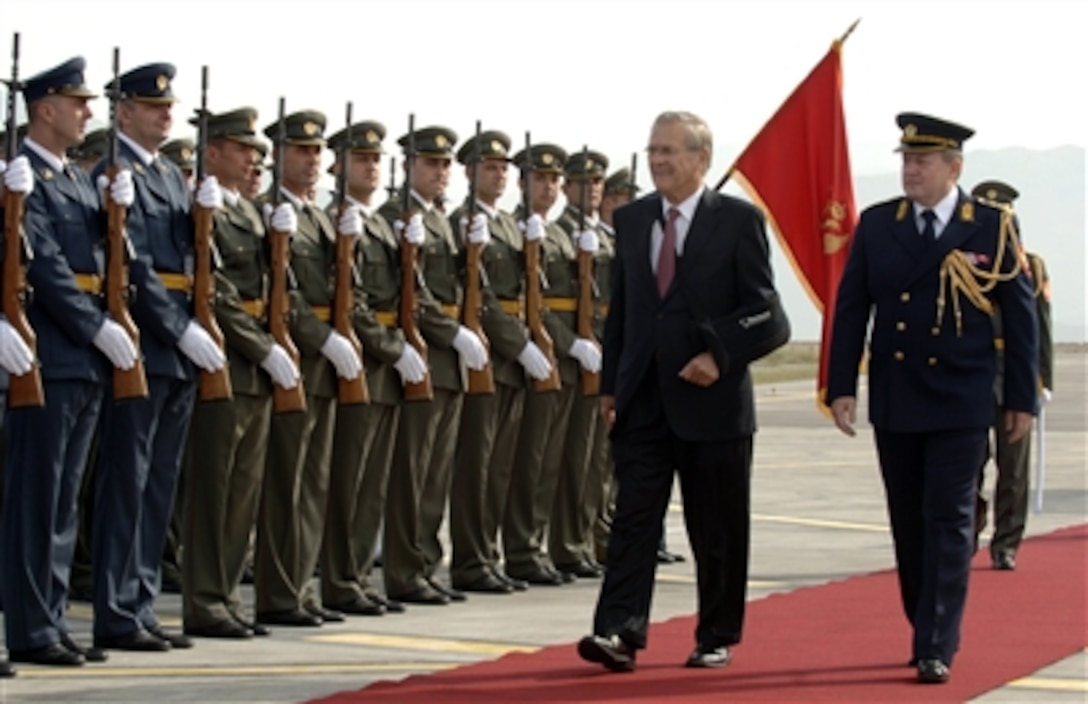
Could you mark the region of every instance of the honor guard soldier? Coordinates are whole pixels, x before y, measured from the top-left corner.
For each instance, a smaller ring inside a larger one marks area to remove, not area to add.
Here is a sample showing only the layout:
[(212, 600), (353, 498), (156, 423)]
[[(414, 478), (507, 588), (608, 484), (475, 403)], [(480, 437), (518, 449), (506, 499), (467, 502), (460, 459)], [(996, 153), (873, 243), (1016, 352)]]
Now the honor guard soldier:
[[(116, 402), (109, 387), (103, 409), (95, 477), (95, 508), (92, 532), (95, 642), (99, 647), (127, 650), (154, 651), (192, 647), (187, 636), (164, 632), (152, 607), (160, 586), (160, 567), (197, 386), (197, 370), (219, 371), (227, 361), (217, 344), (192, 316), (193, 230), (189, 190), (179, 169), (158, 153), (172, 126), (174, 65), (159, 62), (130, 70), (119, 77), (118, 86), (108, 85), (107, 90), (114, 91), (118, 122), (118, 166), (132, 171), (136, 197), (128, 210), (126, 227), (135, 255), (128, 267), (134, 293), (132, 310), (145, 360), (149, 397)], [(207, 178), (197, 191), (196, 200), (204, 207), (216, 209), (223, 203), (215, 178)], [(96, 178), (103, 184), (106, 180), (104, 160), (95, 169)]]
[[(579, 390), (575, 395), (564, 448), (563, 461), (549, 528), (549, 552), (558, 569), (564, 574), (589, 578), (599, 577), (602, 572), (592, 540), (592, 517), (596, 515), (603, 484), (602, 476), (611, 470), (608, 451), (607, 428), (599, 413), (597, 397)], [(604, 191), (604, 178), (609, 162), (603, 154), (590, 150), (571, 154), (565, 166), (564, 193), (568, 203), (557, 222), (581, 249), (589, 251), (593, 244), (593, 287), (594, 291), (593, 330), (596, 340), (580, 339), (572, 352), (586, 372), (595, 373), (600, 371), (600, 348), (609, 298), (611, 261), (615, 254), (614, 242), (601, 226), (598, 214)]]
[[(348, 614), (373, 615), (404, 611), (403, 605), (382, 596), (370, 580), (374, 551), (380, 534), (386, 499), (386, 491), (398, 424), (403, 382), (420, 383), (427, 372), (426, 362), (412, 346), (407, 344), (397, 322), (400, 293), (400, 247), (391, 225), (379, 214), (375, 196), (380, 188), (382, 144), (387, 132), (380, 122), (364, 121), (352, 125), (349, 135), (346, 127), (328, 140), (337, 159), (330, 171), (347, 185), (343, 204), (360, 210), (364, 228), (354, 251), (354, 264), (360, 275), (354, 286), (356, 297), (363, 303), (354, 310), (354, 328), (363, 348), (369, 403), (339, 406), (334, 430), (329, 493), (321, 558), (321, 595), (326, 606)], [(329, 207), (330, 216), (336, 212), (340, 193)]]
[[(362, 226), (358, 211), (350, 208), (336, 226), (311, 199), (319, 177), (326, 119), (323, 113), (307, 109), (284, 117), (286, 142), (278, 152), (283, 157), (281, 194), (295, 209), (299, 225), (290, 245), (291, 266), (299, 288), (291, 296), (290, 333), (300, 352), (302, 381), (306, 394), (306, 411), (272, 415), (270, 441), (258, 523), (255, 574), (258, 622), (290, 626), (319, 626), (326, 621), (343, 621), (343, 614), (323, 607), (313, 577), (320, 551), (324, 525), (336, 407), (337, 378), (354, 379), (362, 372), (362, 361), (352, 344), (331, 326), (337, 236), (357, 237)], [(264, 134), (275, 139), (278, 122), (267, 127)]]
[[(61, 666), (81, 665), (88, 660), (104, 660), (106, 655), (96, 648), (85, 648), (74, 641), (66, 618), (68, 575), (76, 540), (77, 492), (100, 411), (104, 385), (109, 385), (112, 368), (131, 369), (138, 353), (125, 330), (106, 316), (101, 292), (104, 269), (104, 213), (90, 176), (67, 161), (66, 150), (80, 143), (92, 113), (87, 102), (96, 95), (84, 85), (85, 61), (80, 56), (28, 79), (23, 91), (30, 123), (18, 157), (5, 167), (4, 182), (7, 189), (25, 194), (25, 233), (34, 253), (26, 272), (28, 285), (35, 289), (26, 306), (28, 321), (36, 334), (45, 405), (8, 409), (5, 421), (7, 478), (0, 553), (4, 588), (6, 641), (12, 661)], [(127, 205), (133, 198), (131, 177), (123, 170), (106, 196)], [(26, 355), (13, 348), (5, 366), (10, 371), (28, 372)]]
[[(248, 107), (206, 116), (205, 171), (217, 179), (225, 205), (213, 214), (214, 243), (221, 257), (214, 302), (215, 317), (224, 336), (233, 398), (196, 402), (185, 459), (187, 497), (182, 532), (185, 548), (182, 613), (186, 635), (219, 638), (246, 638), (269, 633), (264, 625), (253, 622), (241, 600), (240, 586), (252, 532), (255, 528), (265, 468), (272, 407), (272, 381), (287, 389), (296, 387), (301, 374), (290, 356), (267, 331), (266, 281), (269, 275), (266, 229), (260, 210), (241, 194), (250, 177), (255, 150), (257, 111)], [(271, 226), (279, 231), (293, 232), (298, 224), (292, 205), (283, 202), (271, 216)]]
[(178, 166), (182, 173), (187, 184), (191, 189), (195, 187), (194, 181), (196, 166), (196, 146), (192, 138), (179, 138), (167, 142), (161, 147), (161, 151), (164, 156)]
[(450, 531), (452, 546), (451, 583), (461, 591), (509, 593), (527, 585), (510, 579), (492, 559), (494, 538), (505, 507), (529, 378), (544, 381), (552, 372), (552, 363), (531, 339), (524, 316), (525, 267), (523, 237), (513, 216), (498, 209), (498, 200), (505, 191), (510, 160), (510, 138), (502, 132), (488, 130), (466, 141), (457, 152), (457, 160), (464, 165), (469, 183), (475, 183), (474, 206), (465, 204), (450, 214), (451, 228), (467, 235), (470, 210), (485, 217), (491, 238), (480, 254), (483, 306), (480, 319), (491, 349), (495, 392), (465, 395), (450, 498)]
[(556, 145), (540, 143), (530, 146), (528, 156), (524, 149), (512, 158), (521, 171), (521, 188), (528, 191), (529, 214), (522, 205), (514, 217), (525, 223), (525, 239), (540, 240), (541, 281), (544, 325), (552, 341), (559, 368), (561, 388), (555, 391), (529, 391), (526, 395), (522, 423), (523, 432), (519, 433), (505, 511), (501, 515), (506, 574), (513, 579), (536, 585), (559, 586), (565, 581), (544, 550), (544, 533), (555, 497), (567, 427), (579, 375), (579, 364), (570, 352), (578, 340), (575, 319), (577, 304), (577, 247), (560, 226), (547, 220), (547, 214), (556, 202), (567, 153)]
[[(996, 410), (994, 424), (995, 450), (986, 454), (994, 456), (997, 475), (994, 490), (994, 528), (989, 547), (993, 568), (1000, 570), (1014, 570), (1016, 565), (1015, 558), (1025, 531), (1029, 502), (1030, 432), (1020, 442), (1009, 443), (1009, 428), (1004, 424), (1002, 403), (1004, 338), (1002, 330), (1000, 310), (994, 310), (995, 346), (998, 356), (995, 390)], [(1023, 264), (1031, 279), (1035, 301), (1039, 333), (1039, 363), (1040, 403), (1049, 402), (1053, 387), (1053, 354), (1049, 280), (1043, 259), (1037, 254), (1022, 250)], [(972, 191), (972, 195), (986, 204), (1012, 212), (1014, 203), (1020, 192), (1003, 181), (990, 180), (979, 183)], [(988, 506), (982, 494), (987, 456), (979, 472), (978, 494), (975, 531), (977, 548), (978, 536), (986, 523)], [(1021, 233), (1018, 219), (1014, 218), (1017, 235)]]
[[(419, 245), (418, 267), (425, 285), (441, 307), (442, 316), (432, 316), (421, 310), (419, 328), (427, 343), (434, 398), (403, 403), (388, 490), (382, 555), (384, 576), (389, 597), (402, 602), (441, 605), (465, 598), (463, 594), (440, 583), (434, 574), (442, 558), (438, 534), (447, 501), (465, 385), (463, 368), (482, 369), (488, 362), (487, 350), (477, 335), (459, 323), (463, 293), (458, 264), (461, 247), (446, 218), (433, 204), (447, 186), (457, 134), (445, 127), (434, 126), (420, 129), (397, 140), (410, 160), (409, 207), (411, 215), (401, 234), (406, 241)], [(399, 202), (389, 201), (380, 209), (383, 216), (393, 225), (404, 216)], [(488, 236), (485, 220), (471, 225), (472, 236), (484, 239)], [(416, 152), (407, 153), (411, 137)]]
[(109, 137), (109, 129), (101, 128), (89, 132), (82, 143), (68, 150), (68, 158), (73, 161), (82, 169), (89, 174), (93, 171), (94, 166), (106, 155)]
[(869, 207), (861, 215), (838, 291), (830, 356), (828, 396), (836, 425), (847, 435), (855, 435), (857, 374), (871, 321), (868, 368), (869, 411), (886, 492), (903, 607), (914, 633), (912, 648), (919, 682), (945, 683), (958, 646), (971, 562), (977, 476), (993, 419), (995, 370), (993, 314), (1000, 309), (1004, 338), (1003, 424), (1009, 424), (1009, 442), (1017, 442), (1029, 432), (1036, 407), (1038, 340), (1030, 280), (1019, 264), (1012, 214), (972, 199), (956, 185), (963, 169), (962, 145), (973, 133), (972, 129), (927, 115), (903, 113), (897, 119), (901, 134), (903, 196)]

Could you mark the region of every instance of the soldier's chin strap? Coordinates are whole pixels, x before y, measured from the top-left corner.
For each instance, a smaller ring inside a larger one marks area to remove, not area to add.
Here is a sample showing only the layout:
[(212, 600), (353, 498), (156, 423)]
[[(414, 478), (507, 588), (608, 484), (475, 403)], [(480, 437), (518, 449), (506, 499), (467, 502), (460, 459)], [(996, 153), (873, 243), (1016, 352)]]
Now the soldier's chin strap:
[(950, 296), (956, 324), (957, 337), (962, 337), (962, 320), (961, 295), (966, 297), (970, 303), (987, 315), (993, 316), (993, 305), (986, 295), (999, 283), (1012, 280), (1019, 274), (1019, 266), (1013, 266), (1006, 272), (1001, 271), (1007, 251), (1022, 252), (1011, 211), (1002, 209), (998, 245), (991, 270), (986, 270), (977, 266), (961, 250), (953, 250), (947, 254), (941, 266), (939, 292), (937, 300), (935, 328), (939, 332), (943, 320), (946, 301)]

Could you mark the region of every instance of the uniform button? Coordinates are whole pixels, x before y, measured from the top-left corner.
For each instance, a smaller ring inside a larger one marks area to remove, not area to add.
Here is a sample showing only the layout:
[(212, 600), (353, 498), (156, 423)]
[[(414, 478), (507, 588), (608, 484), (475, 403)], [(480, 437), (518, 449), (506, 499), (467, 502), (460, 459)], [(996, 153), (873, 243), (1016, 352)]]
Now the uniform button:
[(903, 360), (905, 356), (903, 352), (898, 350), (894, 353), (894, 357), (897, 361), (901, 361)]
[(937, 362), (937, 358), (933, 357), (929, 357), (928, 360), (928, 364), (931, 366), (936, 366)]
[(901, 332), (906, 330), (906, 326), (905, 322), (900, 321), (896, 323), (896, 327), (897, 331)]
[(908, 292), (902, 292), (900, 296), (900, 300), (903, 302), (909, 302), (910, 298), (910, 293)]

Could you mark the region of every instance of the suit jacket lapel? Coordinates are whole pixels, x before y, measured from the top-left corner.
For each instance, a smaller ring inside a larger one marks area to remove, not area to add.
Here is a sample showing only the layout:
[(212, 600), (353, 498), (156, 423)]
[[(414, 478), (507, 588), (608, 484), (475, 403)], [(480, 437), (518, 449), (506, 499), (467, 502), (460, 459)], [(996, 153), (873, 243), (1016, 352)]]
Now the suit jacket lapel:
[(656, 277), (651, 260), (652, 254), (652, 235), (655, 223), (659, 223), (662, 205), (660, 194), (655, 193), (648, 197), (645, 207), (645, 215), (637, 230), (629, 235), (624, 233), (624, 237), (631, 236), (634, 242), (632, 249), (636, 254), (635, 271), (644, 284), (652, 290), (656, 297), (658, 294)]

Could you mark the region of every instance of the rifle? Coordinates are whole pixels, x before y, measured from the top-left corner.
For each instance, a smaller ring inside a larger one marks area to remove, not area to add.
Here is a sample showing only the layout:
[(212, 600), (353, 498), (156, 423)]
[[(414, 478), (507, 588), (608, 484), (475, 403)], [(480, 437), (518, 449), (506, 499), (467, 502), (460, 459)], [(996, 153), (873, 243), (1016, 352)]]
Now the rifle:
[[(582, 250), (579, 246), (577, 258), (579, 287), (577, 309), (577, 336), (596, 342), (593, 323), (594, 319), (594, 267), (593, 254)], [(599, 393), (600, 374), (581, 369), (581, 387), (583, 396), (593, 396)], [(579, 220), (578, 225), (579, 233), (585, 230), (586, 209), (588, 205), (588, 192), (589, 176), (587, 170), (583, 175), (580, 188)], [(583, 145), (582, 156), (584, 166), (588, 161), (588, 148)]]
[[(486, 348), (490, 347), (480, 320), (480, 313), (482, 306), (481, 277), (481, 265), (480, 258), (483, 244), (467, 242), (467, 232), (478, 210), (476, 192), (478, 177), (479, 162), (481, 158), (481, 123), (477, 119), (474, 144), (471, 157), (473, 159), (470, 178), (468, 203), (466, 211), (467, 222), (465, 227), (466, 239), (466, 281), (462, 311), (462, 324), (477, 335)], [(468, 387), (466, 393), (475, 395), (495, 393), (492, 365), (489, 360), (483, 369), (477, 370), (468, 369)]]
[[(541, 286), (540, 241), (525, 239), (523, 243), (525, 257), (526, 295), (526, 321), (532, 340), (542, 352), (551, 364), (551, 372), (548, 378), (541, 380), (532, 380), (532, 387), (535, 392), (554, 391), (561, 387), (557, 361), (555, 357), (553, 340), (543, 324), (542, 314), (543, 304)], [(531, 184), (532, 180), (532, 158), (530, 150), (530, 133), (525, 132), (524, 160), (521, 169), (523, 176), (523, 217), (527, 228), (532, 212)]]
[[(417, 266), (418, 246), (410, 243), (402, 237), (400, 246), (401, 252), (401, 286), (399, 306), (399, 320), (406, 342), (414, 347), (426, 364), (427, 360), (427, 346), (419, 330), (417, 318), (418, 309), (417, 292)], [(406, 227), (411, 215), (411, 176), (415, 154), (414, 114), (410, 114), (408, 138), (404, 160), (404, 178), (400, 194), (401, 200), (401, 222)], [(430, 400), (434, 397), (429, 368), (423, 381), (415, 383), (407, 382), (403, 385), (404, 401)]]
[[(225, 351), (224, 337), (214, 314), (215, 281), (213, 273), (219, 259), (214, 242), (212, 210), (193, 202), (195, 264), (194, 275), (194, 317), (213, 339), (221, 351)], [(226, 366), (212, 373), (201, 368), (199, 380), (199, 398), (203, 401), (233, 398), (229, 370)], [(206, 103), (208, 80), (208, 67), (203, 65), (201, 75), (201, 105), (198, 120), (198, 140), (196, 174), (196, 185), (202, 184), (205, 174), (204, 158), (207, 145), (207, 112)]]
[(629, 189), (631, 200), (634, 200), (637, 192), (637, 182), (636, 178), (638, 158), (637, 152), (633, 152), (631, 157)]
[[(352, 315), (354, 308), (354, 293), (356, 285), (360, 285), (359, 274), (354, 263), (355, 237), (338, 235), (336, 249), (335, 289), (333, 309), (333, 320), (336, 331), (347, 339), (358, 356), (362, 360), (362, 347), (354, 329)], [(347, 177), (351, 155), (352, 129), (352, 103), (348, 102), (346, 108), (346, 138), (340, 152), (340, 170), (337, 177), (338, 195), (338, 223), (348, 208), (347, 195), (348, 181)], [(370, 398), (364, 369), (352, 380), (338, 377), (338, 402), (343, 405), (368, 403)]]
[[(8, 403), (9, 408), (42, 407), (45, 402), (39, 365), (37, 360), (36, 335), (30, 325), (25, 313), (28, 286), (26, 280), (26, 263), (32, 259), (33, 253), (26, 239), (23, 227), (26, 194), (5, 190), (4, 201), (4, 258), (2, 276), (2, 310), (5, 317), (30, 349), (34, 356), (33, 367), (23, 375), (9, 374)], [(8, 95), (5, 154), (8, 164), (16, 155), (16, 97), (21, 87), (18, 79), (19, 47), (19, 34), (15, 33), (13, 39), (12, 74), (8, 86)]]
[[(290, 233), (274, 230), (270, 225), (268, 233), (270, 251), (269, 330), (274, 339), (288, 354), (296, 366), (300, 365), (299, 352), (290, 335), (288, 328), (289, 304), (288, 292), (289, 284)], [(279, 103), (277, 134), (275, 145), (276, 153), (271, 185), (270, 202), (274, 211), (282, 202), (281, 183), (286, 134), (285, 119), (285, 99), (281, 97)], [(305, 391), (301, 377), (296, 386), (288, 390), (273, 382), (273, 409), (275, 413), (306, 411)]]
[(396, 188), (395, 184), (396, 178), (396, 157), (391, 155), (389, 164), (390, 168), (390, 176), (388, 185), (386, 186), (387, 194), (387, 198), (391, 200), (396, 195)]
[[(126, 230), (127, 209), (109, 197), (109, 185), (106, 191), (107, 213), (107, 246), (106, 299), (108, 315), (128, 333), (138, 353), (134, 365), (128, 370), (113, 368), (113, 392), (115, 400), (147, 398), (149, 394), (143, 362), (140, 352), (140, 333), (131, 317), (128, 306), (129, 292), (128, 263), (135, 255)], [(109, 94), (109, 109), (110, 125), (106, 172), (109, 183), (113, 184), (120, 170), (118, 166), (119, 132), (118, 104), (122, 98), (119, 79), (119, 48), (115, 47), (113, 55), (113, 80)]]

